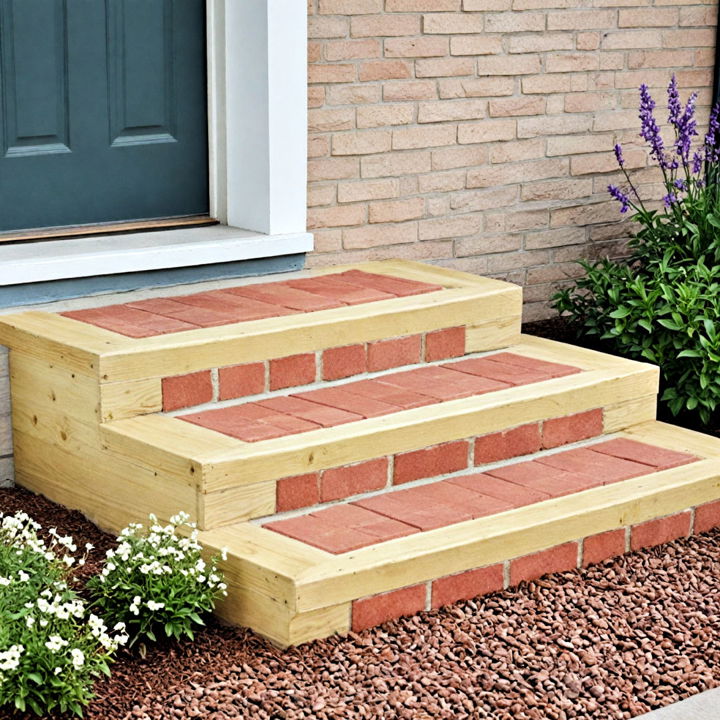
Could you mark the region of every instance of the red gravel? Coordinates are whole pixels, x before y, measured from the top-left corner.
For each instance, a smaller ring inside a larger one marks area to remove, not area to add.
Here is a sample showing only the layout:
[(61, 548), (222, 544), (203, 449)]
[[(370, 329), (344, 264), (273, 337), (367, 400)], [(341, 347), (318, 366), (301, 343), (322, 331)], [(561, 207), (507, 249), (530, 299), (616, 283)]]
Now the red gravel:
[[(550, 720), (577, 718), (600, 720), (630, 718), (720, 684), (720, 530), (650, 550), (633, 553), (592, 568), (560, 574), (510, 590), (398, 621), (345, 638), (334, 638), (281, 652), (249, 631), (212, 624), (194, 643), (165, 644), (150, 649), (145, 660), (125, 652), (114, 666), (112, 679), (97, 684), (97, 698), (86, 713), (87, 720), (167, 720), (199, 717), (214, 720), (230, 718), (276, 719), (327, 718)], [(0, 509), (9, 512), (22, 508), (42, 523), (104, 548), (110, 540), (80, 516), (20, 490), (0, 490)]]

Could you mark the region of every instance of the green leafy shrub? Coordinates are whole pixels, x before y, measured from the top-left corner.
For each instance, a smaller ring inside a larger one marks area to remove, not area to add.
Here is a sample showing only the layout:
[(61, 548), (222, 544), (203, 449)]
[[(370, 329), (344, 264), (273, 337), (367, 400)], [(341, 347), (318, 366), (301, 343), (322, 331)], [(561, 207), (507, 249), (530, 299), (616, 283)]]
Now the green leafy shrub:
[(71, 537), (62, 537), (54, 530), (49, 531), (54, 540), (48, 545), (38, 537), (40, 526), (22, 512), (11, 516), (0, 516), (0, 674), (0, 706), (10, 705), (21, 711), (28, 709), (41, 716), (56, 710), (82, 715), (82, 709), (91, 700), (94, 681), (102, 674), (110, 675), (108, 664), (117, 647), (127, 641), (122, 623), (118, 623), (110, 636), (103, 620), (88, 612), (85, 603), (71, 586), (73, 565), (85, 563), (86, 555), (77, 560), (72, 553), (77, 550)]
[[(198, 533), (193, 524), (187, 522), (189, 515), (180, 512), (167, 526), (161, 526), (154, 515), (150, 515), (151, 526), (146, 531), (142, 524), (132, 523), (120, 533), (117, 549), (107, 551), (105, 565), (100, 575), (92, 578), (88, 584), (94, 598), (94, 604), (110, 622), (125, 622), (131, 638), (130, 645), (145, 639), (156, 641), (159, 628), (168, 638), (194, 637), (192, 625), (203, 625), (202, 615), (211, 611), (217, 598), (227, 594), (222, 572), (218, 569), (219, 555), (206, 562), (202, 556), (202, 546), (197, 542)], [(187, 537), (175, 531), (185, 527), (190, 533)]]
[(655, 104), (644, 84), (640, 89), (641, 135), (650, 146), (650, 155), (659, 166), (666, 192), (661, 209), (647, 209), (625, 169), (622, 149), (618, 144), (614, 152), (628, 184), (625, 190), (610, 184), (609, 193), (620, 202), (622, 214), (631, 209), (640, 229), (630, 243), (631, 257), (618, 261), (605, 259), (595, 263), (581, 262), (585, 274), (573, 286), (554, 295), (554, 307), (567, 316), (580, 335), (595, 336), (607, 342), (617, 353), (636, 359), (644, 359), (660, 365), (663, 385), (662, 398), (674, 415), (684, 411), (696, 414), (707, 423), (720, 407), (720, 285), (720, 186), (717, 181), (720, 162), (720, 118), (718, 106), (713, 109), (704, 142), (693, 151), (692, 140), (697, 134), (695, 118), (695, 93), (682, 107), (674, 76), (668, 88), (669, 121), (674, 131), (674, 141), (668, 150), (653, 115)]

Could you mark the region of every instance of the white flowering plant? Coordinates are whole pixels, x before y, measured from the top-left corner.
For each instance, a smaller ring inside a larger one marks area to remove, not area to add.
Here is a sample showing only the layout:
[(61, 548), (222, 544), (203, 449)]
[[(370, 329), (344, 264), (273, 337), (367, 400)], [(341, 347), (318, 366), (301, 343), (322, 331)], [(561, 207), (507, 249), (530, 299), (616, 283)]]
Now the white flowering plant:
[(150, 515), (150, 526), (146, 529), (142, 524), (132, 523), (120, 533), (116, 550), (107, 550), (105, 563), (100, 575), (91, 578), (88, 584), (93, 596), (93, 604), (109, 622), (125, 622), (131, 639), (130, 644), (147, 639), (156, 641), (160, 630), (169, 638), (178, 639), (185, 636), (194, 639), (193, 626), (205, 624), (201, 616), (213, 610), (216, 599), (227, 594), (222, 572), (217, 564), (225, 558), (225, 552), (206, 561), (203, 557), (197, 529), (187, 513), (180, 513), (170, 519), (170, 524), (162, 526), (155, 515)]
[(56, 711), (82, 715), (82, 708), (91, 701), (93, 683), (101, 674), (110, 675), (109, 664), (118, 647), (128, 641), (123, 623), (118, 623), (111, 635), (102, 619), (88, 612), (86, 604), (73, 587), (73, 568), (84, 564), (91, 546), (87, 544), (83, 555), (76, 557), (77, 548), (71, 537), (61, 536), (54, 528), (49, 531), (51, 540), (47, 543), (39, 537), (41, 527), (26, 514), (4, 515), (0, 512), (0, 706), (11, 706), (20, 711), (31, 710), (40, 717)]

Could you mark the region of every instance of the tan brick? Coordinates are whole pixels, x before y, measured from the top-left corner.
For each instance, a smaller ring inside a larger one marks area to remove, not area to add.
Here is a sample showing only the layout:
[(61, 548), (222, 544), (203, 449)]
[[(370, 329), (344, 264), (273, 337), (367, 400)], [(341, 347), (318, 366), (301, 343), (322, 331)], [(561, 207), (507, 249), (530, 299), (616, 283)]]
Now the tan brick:
[(360, 64), (358, 75), (360, 82), (372, 81), (409, 78), (412, 75), (411, 66), (408, 62), (400, 60), (379, 60), (364, 62)]
[(428, 12), (451, 11), (456, 11), (460, 10), (461, 4), (461, 0), (386, 0), (385, 8), (386, 12)]
[(450, 204), (447, 195), (430, 197), (426, 198), (426, 215), (429, 217), (436, 217), (448, 215), (450, 212)]
[(318, 12), (321, 14), (344, 15), (356, 15), (377, 13), (382, 11), (383, 7), (383, 0), (318, 0)]
[(518, 251), (521, 246), (522, 234), (488, 234), (484, 232), (479, 236), (458, 239), (454, 241), (455, 256), (459, 257), (477, 255), (485, 255), (491, 253)]
[(541, 97), (522, 97), (518, 98), (506, 98), (489, 101), (489, 115), (492, 117), (502, 117), (513, 116), (538, 115), (544, 113), (545, 109), (545, 99)]
[(623, 9), (619, 10), (618, 21), (618, 27), (622, 28), (629, 27), (629, 28), (636, 27), (644, 28), (651, 27), (670, 27), (678, 24), (679, 16), (679, 12), (677, 8), (672, 8), (662, 9), (654, 8), (651, 13), (643, 9), (638, 10), (634, 9)]
[(479, 213), (477, 214), (469, 214), (446, 218), (432, 219), (420, 221), (419, 228), (419, 236), (421, 240), (429, 240), (467, 236), (482, 231), (483, 225), (483, 215)]
[(383, 98), (386, 102), (412, 100), (433, 99), (437, 97), (437, 93), (436, 82), (429, 80), (418, 80), (404, 82), (400, 81), (383, 83)]
[(472, 12), (477, 11), (487, 12), (490, 11), (501, 11), (510, 10), (512, 5), (512, 0), (463, 0), (463, 10)]
[(640, 30), (640, 31), (611, 32), (604, 35), (601, 43), (603, 49), (624, 49), (657, 48), (661, 47), (661, 34), (657, 31)]
[[(501, 231), (514, 232), (530, 230), (535, 230), (541, 228), (548, 227), (549, 221), (549, 212), (547, 209), (529, 210), (517, 210), (511, 209), (501, 213), (497, 213), (486, 219), (486, 230), (489, 232), (496, 232)], [(495, 223), (495, 219), (500, 222)]]
[(467, 75), (474, 75), (475, 69), (475, 61), (470, 58), (456, 58), (451, 58), (420, 59), (415, 62), (415, 73), (417, 78), (458, 76)]
[(394, 223), (417, 219), (423, 217), (425, 208), (425, 201), (421, 198), (409, 198), (407, 199), (379, 201), (370, 203), (368, 219), (370, 223), (385, 223), (389, 222)]
[(464, 124), (458, 125), (458, 142), (461, 144), (470, 144), (488, 142), (494, 142), (500, 140), (510, 140), (516, 137), (516, 121), (511, 119), (503, 119), (501, 120), (490, 120), (480, 123)]
[(328, 185), (311, 185), (308, 189), (307, 193), (308, 201), (308, 207), (328, 205), (335, 203), (337, 195), (335, 183)]
[[(631, 128), (635, 129), (638, 125), (638, 115), (637, 110), (615, 110), (610, 112), (604, 112), (596, 114), (593, 123), (593, 130), (597, 132)], [(636, 99), (635, 104), (638, 104)]]
[(308, 158), (326, 157), (330, 155), (330, 138), (326, 135), (308, 135)]
[(684, 29), (682, 30), (671, 30), (662, 32), (662, 44), (666, 47), (713, 47), (715, 43), (715, 31), (710, 29)]
[(625, 66), (625, 57), (624, 53), (618, 52), (603, 52), (599, 57), (599, 70), (622, 70)]
[(312, 39), (333, 38), (339, 38), (346, 37), (348, 32), (348, 20), (344, 18), (311, 17), (308, 20), (308, 38)]
[(428, 150), (412, 152), (387, 153), (383, 155), (361, 158), (361, 174), (362, 178), (393, 177), (403, 175), (431, 171), (431, 156)]
[(358, 59), (368, 59), (382, 57), (382, 46), (380, 41), (375, 39), (362, 39), (360, 40), (345, 40), (329, 41), (324, 44), (324, 56), (327, 61), (338, 61)]
[(547, 24), (548, 30), (580, 30), (584, 31), (592, 29), (607, 29), (615, 26), (615, 11), (611, 10), (574, 10), (567, 12), (549, 12), (547, 18)]
[(470, 34), (483, 32), (483, 22), (484, 18), (482, 14), (454, 13), (434, 13), (423, 15), (423, 32), (426, 34)]
[(455, 193), (451, 196), (450, 203), (451, 210), (460, 210), (466, 212), (474, 212), (485, 211), (491, 209), (510, 206), (516, 203), (518, 196), (517, 187), (513, 186), (480, 190), (472, 190)]
[(370, 200), (385, 199), (399, 196), (399, 181), (396, 179), (386, 179), (385, 180), (354, 182), (342, 182), (337, 185), (337, 197), (339, 202), (358, 202)]
[(578, 33), (576, 37), (576, 49), (579, 50), (586, 51), (597, 50), (600, 45), (600, 33), (594, 32), (585, 32), (581, 33)]
[(681, 27), (694, 26), (715, 26), (717, 22), (718, 11), (716, 6), (701, 6), (680, 8), (679, 13), (679, 24)]
[(610, 201), (587, 205), (579, 205), (574, 207), (551, 210), (551, 227), (574, 226), (580, 226), (613, 221), (618, 219), (618, 209), (617, 202), (608, 202)]
[(343, 246), (347, 249), (357, 249), (416, 242), (418, 238), (418, 222), (410, 222), (387, 225), (368, 225), (356, 228), (350, 228), (343, 231)]
[(420, 103), (418, 111), (418, 123), (430, 123), (462, 120), (479, 119), (485, 117), (485, 112), (486, 100), (440, 100), (442, 101)]
[(391, 15), (384, 14), (380, 15), (360, 16), (352, 18), (350, 26), (350, 37), (370, 37), (374, 38), (419, 35), (421, 28), (421, 17), (417, 15)]
[(672, 71), (668, 69), (666, 70), (647, 70), (627, 71), (616, 75), (615, 83), (617, 88), (638, 88), (640, 84), (645, 83), (652, 89), (657, 89), (663, 92), (672, 75)]
[(546, 71), (550, 73), (574, 72), (596, 70), (599, 66), (599, 58), (596, 54), (576, 53), (571, 54), (559, 55), (549, 55), (546, 59)]
[(578, 132), (586, 132), (590, 130), (592, 118), (588, 116), (578, 115), (570, 115), (544, 118), (521, 118), (517, 120), (517, 132), (519, 138), (528, 138), (554, 134), (566, 134)]
[(308, 55), (308, 63), (313, 63), (317, 62), (321, 60), (322, 54), (323, 44), (320, 42), (312, 41), (308, 41), (307, 49)]
[(571, 228), (564, 228), (528, 233), (525, 238), (524, 246), (526, 250), (537, 249), (542, 249), (565, 246), (572, 244), (581, 244), (586, 242), (586, 232), (584, 228), (580, 227), (573, 227)]
[(319, 253), (326, 253), (338, 251), (342, 249), (342, 230), (338, 229), (317, 229), (313, 231), (314, 241), (314, 252)]
[(449, 41), (447, 37), (433, 36), (431, 37), (403, 38), (389, 38), (385, 40), (384, 45), (385, 57), (391, 57), (401, 58), (408, 57), (442, 57), (448, 55)]
[(545, 30), (545, 13), (525, 12), (519, 13), (513, 12), (494, 14), (490, 13), (485, 16), (485, 32), (509, 33), (520, 32), (539, 32)]
[(483, 55), (496, 54), (502, 52), (502, 39), (499, 37), (491, 37), (483, 35), (461, 35), (450, 38), (450, 51), (452, 55)]
[(481, 145), (473, 146), (452, 147), (436, 149), (432, 150), (432, 170), (445, 170), (459, 168), (463, 168), (486, 163), (488, 159), (488, 151), (487, 146)]
[(377, 85), (353, 85), (349, 86), (331, 86), (327, 88), (327, 105), (339, 105), (375, 103), (380, 102), (382, 93), (381, 86)]
[(615, 96), (610, 93), (598, 93), (586, 92), (566, 95), (564, 98), (564, 110), (569, 113), (584, 112), (591, 112), (599, 110), (607, 110), (613, 108), (615, 104)]
[(424, 148), (455, 144), (457, 133), (455, 126), (449, 125), (440, 125), (431, 127), (422, 127), (404, 128), (393, 130), (392, 135), (392, 146), (393, 150)]
[(308, 112), (308, 127), (310, 132), (330, 132), (355, 129), (355, 111), (351, 108), (340, 108), (338, 109), (313, 109)]
[(310, 108), (323, 106), (325, 99), (325, 88), (320, 86), (309, 86), (307, 90), (308, 96), (308, 107)]
[(337, 83), (354, 82), (356, 75), (355, 65), (310, 65), (308, 69), (308, 81), (310, 84), (317, 83)]
[(542, 159), (516, 163), (512, 163), (483, 168), (472, 169), (468, 171), (467, 188), (491, 187), (495, 185), (507, 185), (515, 183), (526, 182), (538, 179), (555, 178), (565, 175), (568, 169), (568, 160), (562, 158)]
[(515, 162), (526, 159), (531, 159), (545, 156), (545, 138), (537, 138), (526, 140), (515, 140), (511, 142), (498, 143), (492, 147), (490, 154), (490, 159), (492, 163), (498, 163)]
[(610, 152), (614, 144), (614, 138), (610, 135), (605, 136), (601, 135), (570, 135), (568, 136), (555, 136), (547, 138), (547, 155), (552, 156), (589, 153), (594, 152)]
[(508, 75), (514, 76), (518, 75), (535, 74), (541, 72), (541, 60), (539, 56), (531, 54), (526, 55), (516, 55), (510, 61), (507, 57), (501, 56), (478, 57), (477, 62), (477, 72), (479, 76)]
[(503, 253), (488, 258), (488, 273), (495, 273), (505, 272), (519, 268), (525, 268), (535, 265), (543, 265), (548, 263), (550, 255), (547, 251), (525, 251), (514, 253)]
[(424, 174), (418, 177), (419, 185), (419, 192), (423, 193), (442, 192), (447, 192), (459, 190), (465, 187), (465, 180), (466, 172), (462, 170)]
[(508, 47), (510, 53), (521, 53), (544, 52), (563, 50), (571, 50), (575, 49), (572, 36), (568, 34), (548, 34), (538, 35), (510, 35), (508, 39), (509, 44)]
[[(595, 155), (578, 156), (571, 159), (571, 175), (577, 175), (617, 171), (617, 164), (613, 153), (604, 153)], [(647, 161), (645, 150), (639, 149), (625, 149), (624, 154), (625, 164), (627, 168), (637, 168), (645, 166)]]
[(584, 76), (569, 76), (562, 74), (545, 74), (525, 77), (521, 79), (523, 94), (545, 94), (584, 91), (587, 83), (587, 78)]
[(574, 199), (591, 196), (593, 191), (592, 181), (583, 179), (562, 179), (560, 180), (553, 180), (536, 182), (528, 184), (523, 184), (521, 188), (521, 196), (524, 201), (566, 200)]
[(647, 68), (654, 68), (663, 67), (674, 68), (693, 65), (694, 61), (694, 52), (691, 50), (659, 50), (655, 51), (637, 51), (628, 53), (628, 69)]
[(408, 124), (413, 121), (414, 111), (414, 105), (410, 104), (396, 104), (385, 105), (381, 104), (357, 108), (357, 124), (358, 128), (368, 128), (388, 126)]
[(364, 204), (357, 205), (347, 205), (324, 208), (313, 208), (308, 211), (308, 229), (347, 226), (358, 225), (363, 224), (366, 220), (367, 211)]
[(439, 80), (440, 98), (448, 98), (483, 97), (513, 95), (515, 88), (515, 79), (510, 77), (485, 77), (481, 78), (451, 78)]
[(365, 132), (342, 133), (334, 135), (332, 139), (332, 155), (358, 155), (378, 153), (390, 150), (391, 144), (391, 131), (363, 131)]
[[(513, 0), (512, 5), (512, 10), (558, 9), (574, 7), (578, 4), (576, 0)], [(606, 0), (607, 1), (603, 4), (612, 4)]]
[(358, 158), (346, 157), (340, 157), (336, 158), (325, 158), (308, 161), (308, 177), (309, 181), (316, 181), (354, 178), (359, 176), (360, 165)]
[(545, 114), (554, 116), (559, 115), (564, 113), (564, 96), (557, 94), (547, 96), (546, 103)]

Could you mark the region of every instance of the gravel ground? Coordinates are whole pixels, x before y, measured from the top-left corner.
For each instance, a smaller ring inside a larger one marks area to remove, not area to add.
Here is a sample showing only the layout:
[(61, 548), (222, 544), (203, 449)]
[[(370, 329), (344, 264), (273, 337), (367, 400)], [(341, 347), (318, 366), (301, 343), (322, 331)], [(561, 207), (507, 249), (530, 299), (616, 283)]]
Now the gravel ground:
[[(637, 552), (586, 570), (564, 573), (500, 593), (398, 621), (360, 633), (281, 652), (249, 631), (210, 624), (194, 643), (162, 644), (150, 649), (145, 660), (124, 650), (113, 668), (113, 679), (97, 683), (97, 697), (86, 713), (87, 720), (164, 720), (245, 718), (264, 719), (329, 718), (547, 720), (576, 718), (604, 720), (631, 718), (720, 684), (720, 530), (647, 551)], [(44, 525), (73, 535), (79, 543), (93, 542), (96, 560), (113, 541), (77, 514), (21, 490), (0, 490), (0, 511), (23, 509)]]

